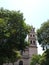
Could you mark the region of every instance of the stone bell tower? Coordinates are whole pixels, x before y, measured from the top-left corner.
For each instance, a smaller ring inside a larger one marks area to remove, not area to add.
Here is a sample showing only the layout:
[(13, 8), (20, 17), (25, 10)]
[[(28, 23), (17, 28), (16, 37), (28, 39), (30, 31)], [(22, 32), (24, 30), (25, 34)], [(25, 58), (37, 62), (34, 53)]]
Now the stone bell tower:
[(30, 41), (29, 52), (29, 56), (31, 60), (32, 55), (38, 54), (37, 53), (37, 48), (36, 37), (35, 28), (32, 28), (32, 29), (29, 34), (28, 37), (29, 43)]

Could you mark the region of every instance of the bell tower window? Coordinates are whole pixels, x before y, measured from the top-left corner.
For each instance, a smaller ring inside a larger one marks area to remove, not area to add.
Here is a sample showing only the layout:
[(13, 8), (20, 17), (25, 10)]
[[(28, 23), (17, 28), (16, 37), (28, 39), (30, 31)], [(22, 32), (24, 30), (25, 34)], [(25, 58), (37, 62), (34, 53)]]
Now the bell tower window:
[(31, 39), (30, 44), (32, 44), (32, 40)]
[(35, 35), (32, 36), (35, 37)]
[(34, 46), (36, 44), (34, 40), (33, 42)]

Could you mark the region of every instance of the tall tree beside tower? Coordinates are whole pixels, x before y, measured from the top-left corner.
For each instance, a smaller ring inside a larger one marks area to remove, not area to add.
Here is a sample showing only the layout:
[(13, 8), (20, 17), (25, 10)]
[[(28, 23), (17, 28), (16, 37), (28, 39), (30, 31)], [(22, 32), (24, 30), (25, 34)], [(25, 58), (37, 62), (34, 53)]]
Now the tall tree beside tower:
[(41, 25), (40, 29), (37, 30), (37, 38), (40, 45), (42, 46), (43, 50), (47, 50), (44, 52), (44, 56), (41, 62), (41, 65), (49, 65), (49, 20), (45, 22)]
[(37, 37), (39, 44), (42, 44), (40, 45), (44, 48), (42, 49), (46, 48), (47, 49), (48, 44), (49, 46), (49, 19), (48, 21), (43, 23), (40, 28), (40, 29), (37, 30)]
[(0, 11), (0, 65), (1, 65), (5, 62), (8, 62), (8, 60), (12, 62), (11, 59), (14, 59), (14, 62), (17, 58), (18, 60), (18, 55), (17, 50), (20, 50), (18, 51), (22, 50), (22, 52), (25, 48), (27, 44), (28, 46), (28, 44), (25, 40), (26, 37), (31, 27), (25, 24), (27, 23), (23, 22), (25, 21), (23, 15), (20, 11), (12, 11), (1, 8)]

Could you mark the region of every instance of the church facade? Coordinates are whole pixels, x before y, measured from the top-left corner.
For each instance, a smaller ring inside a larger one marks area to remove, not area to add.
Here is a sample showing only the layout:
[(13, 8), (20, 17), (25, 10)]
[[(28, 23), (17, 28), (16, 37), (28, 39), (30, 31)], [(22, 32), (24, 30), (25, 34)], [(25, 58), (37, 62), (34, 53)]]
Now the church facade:
[[(32, 29), (28, 35), (28, 39), (30, 43), (31, 44), (27, 47), (26, 48), (24, 52), (22, 54), (22, 58), (13, 64), (16, 65), (30, 65), (30, 62), (33, 55), (37, 54), (37, 48), (36, 37), (35, 28), (32, 28)], [(10, 62), (9, 65), (12, 65)]]

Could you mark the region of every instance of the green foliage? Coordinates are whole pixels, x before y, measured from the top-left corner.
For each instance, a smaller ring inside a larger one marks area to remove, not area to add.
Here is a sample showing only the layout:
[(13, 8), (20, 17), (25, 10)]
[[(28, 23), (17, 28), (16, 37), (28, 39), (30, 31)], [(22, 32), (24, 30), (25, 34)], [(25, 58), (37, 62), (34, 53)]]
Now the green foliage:
[[(43, 48), (43, 50), (45, 46), (48, 45), (49, 45), (49, 19), (48, 21), (43, 23), (40, 28), (40, 29), (37, 30), (37, 38), (40, 45), (41, 43), (41, 45)], [(46, 48), (47, 48), (47, 47), (46, 46)]]
[(48, 49), (41, 55), (43, 56), (39, 55), (33, 55), (31, 61), (30, 65), (37, 65), (35, 64), (39, 65), (37, 64), (42, 65), (49, 65), (49, 49)]
[(33, 55), (31, 61), (30, 65), (34, 65), (39, 64), (39, 61), (41, 57), (41, 55)]
[[(16, 54), (17, 50), (19, 51), (22, 50), (22, 52), (25, 48), (27, 44), (28, 46), (28, 44), (25, 40), (26, 37), (29, 31), (30, 27), (31, 26), (25, 25), (27, 24), (23, 21), (25, 21), (23, 17), (23, 14), (19, 11), (11, 11), (1, 8), (0, 11), (0, 59), (3, 59), (1, 60), (3, 64), (4, 62), (8, 61), (11, 61), (11, 59), (14, 59), (14, 62), (17, 58), (18, 60), (18, 57), (17, 52)], [(15, 51), (16, 51), (16, 52), (15, 52)]]
[(40, 60), (40, 65), (49, 65), (49, 48), (48, 50), (49, 42), (49, 19), (48, 21), (43, 23), (40, 28), (40, 29), (37, 30), (37, 38), (39, 43), (39, 45), (40, 43), (43, 48), (43, 51), (46, 47), (46, 50), (43, 54)]
[(42, 57), (40, 59), (40, 65), (49, 65), (49, 49), (47, 49), (42, 55)]

